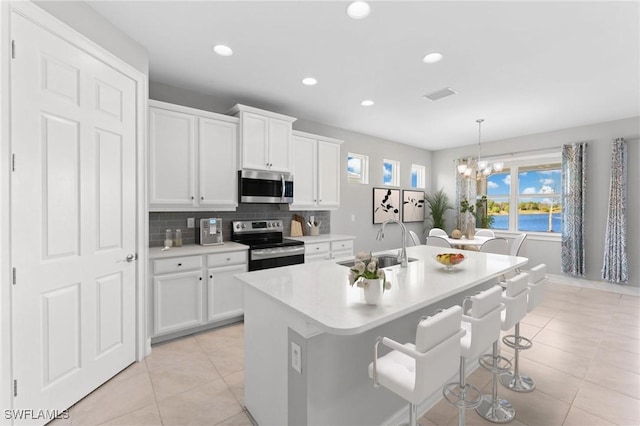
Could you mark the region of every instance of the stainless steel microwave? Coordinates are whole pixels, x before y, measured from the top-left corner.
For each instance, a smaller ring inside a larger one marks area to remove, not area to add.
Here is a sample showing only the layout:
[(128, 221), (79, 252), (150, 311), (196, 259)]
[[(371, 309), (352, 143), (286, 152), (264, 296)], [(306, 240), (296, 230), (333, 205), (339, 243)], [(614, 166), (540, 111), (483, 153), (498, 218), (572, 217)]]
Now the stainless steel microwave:
[(291, 173), (266, 171), (240, 170), (238, 173), (238, 181), (239, 203), (272, 203), (289, 204), (293, 202), (293, 176)]

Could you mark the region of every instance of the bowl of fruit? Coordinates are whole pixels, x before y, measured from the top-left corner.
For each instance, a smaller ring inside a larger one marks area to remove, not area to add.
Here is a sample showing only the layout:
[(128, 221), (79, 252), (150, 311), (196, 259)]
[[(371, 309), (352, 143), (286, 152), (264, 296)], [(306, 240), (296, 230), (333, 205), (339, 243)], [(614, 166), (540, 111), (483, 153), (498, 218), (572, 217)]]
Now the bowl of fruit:
[(444, 265), (447, 271), (452, 271), (454, 266), (459, 264), (465, 260), (465, 256), (461, 253), (442, 253), (436, 255), (435, 258), (440, 264)]

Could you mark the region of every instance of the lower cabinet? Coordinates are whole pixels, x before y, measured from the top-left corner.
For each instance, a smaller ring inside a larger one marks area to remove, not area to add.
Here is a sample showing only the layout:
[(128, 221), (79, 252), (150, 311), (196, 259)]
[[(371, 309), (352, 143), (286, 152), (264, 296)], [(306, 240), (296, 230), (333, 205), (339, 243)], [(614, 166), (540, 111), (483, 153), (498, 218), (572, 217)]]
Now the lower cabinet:
[(353, 257), (353, 239), (349, 239), (345, 240), (332, 240), (324, 242), (312, 242), (314, 243), (305, 242), (305, 263), (348, 257)]
[(207, 301), (207, 322), (216, 321), (243, 314), (243, 299), (242, 288), (232, 275), (248, 271), (246, 264), (214, 268), (208, 270)]
[(158, 259), (151, 262), (152, 307), (152, 338), (169, 334), (174, 335), (187, 334), (191, 331), (196, 331), (214, 323), (243, 315), (243, 296), (241, 284), (233, 275), (247, 271), (247, 251), (232, 252)]
[(154, 298), (154, 335), (162, 334), (186, 328), (194, 327), (202, 324), (202, 272), (198, 270), (189, 272), (161, 275), (153, 278)]

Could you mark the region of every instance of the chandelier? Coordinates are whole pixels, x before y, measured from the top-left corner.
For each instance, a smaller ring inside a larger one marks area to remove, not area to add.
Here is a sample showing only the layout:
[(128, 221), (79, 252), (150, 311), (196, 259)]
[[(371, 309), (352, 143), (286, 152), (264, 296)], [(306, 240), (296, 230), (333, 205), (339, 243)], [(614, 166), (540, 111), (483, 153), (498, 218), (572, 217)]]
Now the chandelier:
[(492, 171), (501, 172), (505, 164), (501, 162), (497, 162), (492, 165), (487, 160), (481, 160), (481, 126), (484, 120), (485, 119), (477, 119), (478, 127), (478, 154), (475, 168), (471, 157), (465, 160), (461, 160), (461, 164), (458, 164), (457, 169), (458, 173), (467, 178), (479, 180), (490, 175)]

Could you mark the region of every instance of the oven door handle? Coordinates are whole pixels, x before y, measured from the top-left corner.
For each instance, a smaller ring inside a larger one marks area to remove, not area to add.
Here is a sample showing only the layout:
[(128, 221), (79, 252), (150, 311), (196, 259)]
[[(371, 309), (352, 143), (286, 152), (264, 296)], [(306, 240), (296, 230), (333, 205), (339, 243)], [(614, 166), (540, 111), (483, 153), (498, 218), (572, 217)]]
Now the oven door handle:
[(259, 260), (300, 255), (304, 255), (304, 244), (299, 246), (288, 247), (265, 249), (259, 249), (251, 250), (251, 260)]

